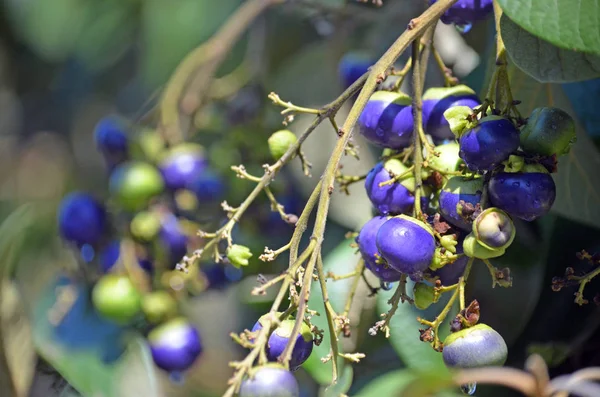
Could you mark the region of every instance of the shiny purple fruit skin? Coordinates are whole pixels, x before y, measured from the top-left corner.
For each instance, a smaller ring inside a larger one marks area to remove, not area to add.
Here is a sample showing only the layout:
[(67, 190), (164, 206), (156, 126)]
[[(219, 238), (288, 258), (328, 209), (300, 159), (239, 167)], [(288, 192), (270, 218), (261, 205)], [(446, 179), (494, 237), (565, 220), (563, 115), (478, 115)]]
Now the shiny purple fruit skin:
[(492, 177), (489, 183), (488, 188), (490, 200), (495, 206), (505, 211), (511, 215), (527, 221), (531, 221), (548, 213), (552, 206), (556, 197), (556, 188), (554, 180), (550, 174), (540, 173), (499, 173)]
[(187, 252), (188, 237), (184, 233), (176, 217), (172, 216), (167, 216), (165, 220), (162, 223), (159, 233), (160, 240), (168, 256), (169, 261), (171, 265), (175, 265)]
[(202, 347), (200, 337), (198, 332), (192, 325), (180, 325), (168, 327), (160, 330), (158, 335), (154, 335), (150, 343), (151, 354), (156, 365), (160, 368), (168, 372), (179, 372), (184, 371), (191, 367), (202, 352)]
[(475, 368), (492, 365), (502, 365), (506, 354), (506, 344), (501, 335), (494, 330), (484, 329), (482, 330), (475, 330), (463, 338), (458, 339), (452, 343), (444, 346), (443, 353), (443, 359), (445, 364), (451, 368)]
[(434, 238), (428, 231), (418, 224), (402, 218), (391, 218), (380, 227), (376, 237), (377, 248), (382, 256), (388, 263), (391, 266), (400, 272), (410, 275), (415, 274), (419, 274), (428, 268), (432, 260), (435, 249), (435, 242)]
[[(379, 213), (386, 215), (389, 214), (405, 214), (412, 210), (414, 203), (414, 196), (408, 189), (399, 183), (379, 187), (380, 183), (387, 181), (392, 178), (381, 161), (369, 172), (365, 181), (365, 189), (370, 200)], [(421, 205), (424, 209), (428, 203), (428, 197), (422, 197), (421, 201)]]
[[(453, 285), (457, 283), (459, 279), (463, 274), (469, 259), (467, 256), (461, 256), (452, 263), (448, 264), (441, 268), (431, 272), (431, 276), (433, 277), (437, 276), (442, 284), (442, 285), (447, 286)], [(459, 254), (463, 253), (463, 246), (464, 236), (463, 238), (459, 238), (456, 247), (456, 253)]]
[[(461, 26), (465, 26), (486, 18), (493, 12), (493, 0), (459, 0), (441, 16), (441, 21), (446, 24), (455, 24)], [(438, 1), (436, 0), (430, 0), (430, 6)]]
[(384, 216), (376, 216), (367, 222), (361, 229), (356, 239), (361, 255), (365, 263), (365, 266), (381, 280), (387, 282), (394, 282), (400, 280), (402, 273), (401, 273), (384, 263), (377, 263), (377, 258), (378, 250), (376, 244), (376, 239), (377, 233), (381, 225), (389, 219)]
[(165, 185), (168, 189), (173, 190), (183, 189), (207, 168), (207, 161), (201, 154), (193, 151), (186, 152), (182, 151), (182, 152), (174, 154), (168, 157), (161, 163), (159, 168), (165, 182)]
[(409, 146), (412, 138), (413, 124), (412, 110), (411, 106), (396, 104), (380, 100), (369, 100), (366, 105), (359, 118), (357, 124), (359, 132), (368, 140), (372, 143), (379, 146), (388, 148), (397, 149), (403, 148)]
[(481, 194), (459, 194), (442, 190), (439, 197), (439, 210), (444, 219), (454, 226), (463, 230), (468, 231), (472, 230), (472, 222), (469, 222), (458, 214), (457, 209), (457, 205), (461, 200), (474, 205), (478, 204), (481, 199)]
[(300, 393), (299, 386), (293, 374), (282, 368), (266, 367), (262, 367), (254, 373), (254, 377), (243, 380), (238, 397), (299, 397)]
[(425, 132), (437, 140), (454, 139), (455, 137), (451, 130), (448, 122), (443, 114), (449, 108), (457, 106), (466, 106), (473, 108), (481, 105), (481, 102), (476, 95), (471, 95), (467, 96), (452, 96), (440, 99), (428, 99), (423, 101), (423, 124)]
[(460, 137), (459, 142), (460, 146), (459, 155), (470, 169), (474, 171), (485, 171), (492, 168), (508, 158), (510, 154), (516, 151), (520, 143), (519, 132), (513, 124), (507, 119), (495, 119), (491, 120), (484, 120), (474, 128)]
[(72, 192), (62, 199), (58, 213), (58, 224), (60, 235), (66, 240), (71, 241), (79, 245), (88, 244), (92, 245), (100, 241), (106, 231), (108, 222), (105, 207), (89, 194), (80, 192)]
[[(297, 334), (296, 343), (293, 350), (289, 364), (290, 369), (294, 370), (304, 363), (308, 358), (312, 352), (313, 348), (313, 340), (306, 341), (301, 334)], [(282, 354), (289, 340), (289, 338), (278, 335), (274, 330), (268, 340), (266, 351), (268, 360), (272, 362), (276, 362), (281, 354)], [(262, 329), (262, 326), (258, 320), (253, 327), (252, 332), (258, 331)]]

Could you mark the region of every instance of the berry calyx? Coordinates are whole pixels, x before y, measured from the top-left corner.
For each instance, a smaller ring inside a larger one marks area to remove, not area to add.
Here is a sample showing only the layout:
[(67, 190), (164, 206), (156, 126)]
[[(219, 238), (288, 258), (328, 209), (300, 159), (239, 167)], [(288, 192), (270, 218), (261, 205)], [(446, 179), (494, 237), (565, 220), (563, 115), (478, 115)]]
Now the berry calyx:
[(514, 216), (527, 221), (532, 221), (544, 215), (550, 211), (556, 197), (556, 185), (551, 175), (541, 166), (537, 167), (525, 166), (523, 172), (513, 173), (502, 172), (495, 175), (491, 178), (488, 186), (488, 190), (491, 203), (495, 206), (504, 210)]
[(101, 315), (117, 323), (125, 324), (130, 322), (141, 310), (141, 295), (134, 285), (128, 277), (116, 274), (107, 274), (102, 277), (93, 288), (92, 295), (92, 300), (96, 308)]
[(492, 207), (485, 210), (479, 214), (473, 223), (473, 234), (476, 238), (479, 244), (491, 250), (505, 249), (509, 247), (515, 238), (516, 230), (510, 216), (505, 212), (497, 208)]
[(280, 365), (274, 364), (267, 364), (262, 366), (254, 368), (249, 371), (249, 376), (242, 382), (239, 393), (239, 397), (299, 397), (300, 393), (299, 386), (293, 374)]
[(551, 156), (555, 154), (559, 156), (569, 153), (571, 147), (577, 140), (576, 133), (575, 122), (571, 116), (566, 112), (558, 108), (550, 107), (535, 108), (527, 120), (527, 124), (521, 130), (520, 138), (522, 149), (528, 153), (532, 153), (544, 156)]
[[(281, 355), (290, 339), (293, 328), (295, 323), (295, 319), (287, 319), (282, 321), (277, 328), (273, 331), (269, 337), (266, 350), (267, 358), (271, 361), (276, 362)], [(293, 370), (297, 368), (305, 362), (313, 351), (313, 336), (309, 326), (303, 322), (299, 333), (296, 337), (296, 343), (292, 352), (288, 367)], [(257, 321), (252, 329), (252, 332), (260, 331), (262, 328), (261, 318)]]
[(388, 148), (397, 149), (403, 148), (410, 145), (413, 131), (413, 120), (411, 104), (411, 99), (404, 94), (385, 91), (377, 91), (370, 98), (358, 119), (357, 124), (358, 131), (368, 140), (372, 143), (379, 146)]
[(471, 216), (476, 205), (480, 203), (481, 197), (483, 190), (483, 178), (467, 178), (460, 176), (454, 176), (447, 181), (439, 195), (439, 210), (444, 219), (456, 227), (466, 231), (471, 230), (472, 221)]
[(195, 177), (203, 172), (207, 166), (207, 161), (204, 154), (204, 150), (200, 145), (192, 144), (182, 144), (169, 150), (163, 159), (159, 162), (159, 168), (163, 178), (165, 186), (169, 189), (173, 191), (186, 188), (188, 184), (192, 182)]
[(380, 255), (377, 248), (376, 241), (377, 233), (381, 225), (387, 221), (390, 217), (382, 216), (376, 216), (367, 222), (361, 229), (356, 239), (361, 255), (365, 263), (365, 267), (377, 276), (381, 280), (387, 282), (394, 282), (400, 280), (402, 273), (389, 266), (386, 262)]
[[(365, 188), (368, 196), (374, 207), (382, 214), (401, 214), (411, 212), (414, 204), (415, 178), (411, 175), (405, 175), (399, 180), (380, 186), (381, 183), (388, 182), (393, 178), (406, 174), (407, 168), (399, 159), (390, 159), (384, 163), (380, 162), (369, 172), (365, 180)], [(426, 207), (428, 203), (428, 196), (423, 188), (421, 198), (421, 203), (422, 207)]]
[(410, 275), (417, 276), (428, 268), (433, 258), (436, 246), (433, 234), (429, 226), (418, 220), (404, 215), (391, 218), (380, 227), (376, 237), (376, 245), (381, 255), (388, 263), (392, 267), (398, 271)]
[(111, 193), (119, 205), (129, 211), (136, 211), (145, 208), (152, 198), (162, 193), (164, 187), (164, 183), (161, 175), (156, 168), (146, 162), (132, 161), (123, 164), (117, 167), (110, 176), (109, 187)]
[(271, 135), (268, 140), (268, 144), (270, 152), (274, 159), (275, 160), (279, 160), (289, 149), (293, 145), (297, 142), (297, 137), (292, 131), (288, 130), (279, 130)]
[(414, 284), (413, 292), (414, 304), (418, 309), (423, 310), (427, 309), (430, 305), (438, 301), (439, 297), (435, 295), (434, 287), (421, 282), (419, 282)]
[(454, 139), (454, 135), (450, 128), (448, 121), (444, 116), (444, 112), (452, 107), (461, 106), (465, 106), (472, 109), (482, 104), (474, 91), (470, 88), (464, 85), (458, 85), (453, 87), (430, 88), (423, 94), (423, 125), (425, 132), (429, 134), (436, 139), (442, 140), (445, 139)]
[(492, 328), (484, 324), (478, 324), (472, 327), (467, 328), (451, 334), (445, 339), (442, 353), (444, 362), (449, 368), (473, 368), (489, 366), (500, 366), (504, 364), (506, 360), (508, 352), (506, 343), (500, 334)]
[(519, 132), (511, 121), (505, 118), (494, 116), (487, 116), (479, 121), (475, 127), (466, 131), (460, 136), (459, 141), (460, 148), (459, 155), (464, 161), (469, 169), (476, 171), (487, 171), (506, 160), (510, 154), (517, 150), (520, 144), (519, 137)]
[(73, 192), (64, 197), (61, 202), (58, 211), (58, 226), (60, 235), (64, 239), (75, 243), (79, 245), (88, 244), (92, 245), (100, 241), (107, 229), (107, 215), (104, 206), (101, 204), (89, 194), (78, 192)]
[(184, 318), (175, 318), (153, 329), (148, 336), (148, 340), (153, 360), (158, 367), (168, 372), (181, 372), (190, 368), (196, 361), (203, 351), (199, 331)]

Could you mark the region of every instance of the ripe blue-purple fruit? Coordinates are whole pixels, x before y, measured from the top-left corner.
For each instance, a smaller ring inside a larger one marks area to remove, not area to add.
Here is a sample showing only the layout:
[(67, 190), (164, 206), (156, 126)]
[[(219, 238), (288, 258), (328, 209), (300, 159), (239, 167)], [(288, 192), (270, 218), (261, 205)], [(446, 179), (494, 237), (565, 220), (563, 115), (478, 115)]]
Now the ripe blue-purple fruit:
[(122, 121), (114, 117), (106, 117), (99, 120), (95, 127), (94, 136), (96, 147), (102, 154), (109, 166), (112, 167), (127, 160), (129, 156), (129, 141), (125, 132), (126, 127)]
[(474, 206), (480, 202), (483, 189), (483, 178), (467, 178), (460, 176), (454, 176), (447, 181), (439, 195), (439, 210), (444, 219), (454, 226), (463, 230), (467, 231), (471, 230), (472, 221), (468, 215), (463, 213), (462, 210), (467, 203)]
[[(365, 187), (367, 194), (373, 205), (381, 214), (398, 214), (407, 213), (411, 211), (414, 205), (415, 180), (412, 174), (405, 176), (391, 184), (386, 185), (379, 187), (380, 183), (388, 181), (392, 179), (392, 175), (397, 176), (403, 175), (407, 171), (407, 167), (402, 164), (400, 160), (396, 159), (390, 159), (384, 163), (380, 162), (369, 172), (365, 180)], [(426, 207), (428, 203), (429, 194), (422, 188), (421, 201), (421, 206)]]
[(460, 149), (459, 154), (466, 164), (468, 168), (474, 171), (487, 171), (499, 164), (508, 158), (512, 152), (516, 151), (519, 146), (519, 132), (511, 121), (505, 118), (494, 116), (487, 116), (479, 121), (475, 127), (460, 134), (459, 139)]
[[(453, 285), (457, 283), (459, 279), (464, 273), (469, 257), (465, 256), (461, 256), (453, 262), (446, 265), (438, 269), (431, 273), (431, 277), (438, 277), (443, 286), (448, 286)], [(462, 245), (462, 240), (457, 247), (457, 252), (461, 253), (463, 252)], [(460, 246), (460, 250), (458, 249)]]
[(160, 194), (164, 188), (164, 183), (161, 175), (156, 168), (149, 164), (144, 162), (133, 161), (119, 165), (110, 176), (109, 189), (118, 204), (128, 211), (137, 211), (147, 206), (151, 199)]
[(482, 104), (473, 90), (464, 85), (459, 85), (452, 87), (429, 88), (423, 95), (423, 124), (425, 132), (437, 140), (451, 139), (455, 138), (448, 122), (444, 116), (444, 112), (448, 109), (455, 106), (467, 106), (470, 108), (474, 108)]
[(167, 188), (173, 191), (186, 188), (188, 184), (192, 182), (195, 178), (205, 170), (207, 166), (207, 161), (204, 155), (204, 150), (200, 145), (190, 144), (183, 144), (170, 150), (164, 158), (160, 161), (159, 168)]
[[(267, 358), (275, 363), (283, 352), (288, 342), (295, 323), (295, 319), (287, 319), (282, 321), (278, 327), (273, 331), (269, 337), (266, 348)], [(299, 333), (296, 337), (296, 343), (292, 352), (289, 364), (290, 369), (294, 370), (304, 363), (308, 358), (312, 352), (313, 348), (313, 336), (309, 326), (303, 322)], [(261, 330), (263, 326), (261, 317), (255, 324), (251, 331), (254, 332)]]
[(99, 242), (103, 236), (107, 228), (107, 215), (104, 206), (88, 194), (79, 192), (73, 192), (64, 197), (60, 204), (58, 212), (58, 226), (61, 237), (66, 240), (73, 242), (79, 245), (88, 244), (93, 245)]
[(495, 175), (490, 179), (488, 188), (490, 199), (493, 205), (504, 210), (514, 216), (527, 221), (531, 221), (544, 215), (549, 212), (554, 202), (556, 195), (556, 188), (555, 183), (552, 177), (543, 166), (535, 165), (526, 165), (521, 172), (513, 173), (502, 172)]
[(173, 215), (166, 215), (161, 221), (161, 226), (158, 235), (160, 244), (163, 248), (166, 259), (170, 265), (176, 265), (187, 252), (187, 246), (189, 239), (178, 219)]
[[(117, 262), (120, 256), (121, 246), (121, 240), (112, 240), (99, 252), (98, 257), (101, 273), (107, 273), (111, 271)], [(153, 267), (152, 263), (149, 259), (138, 258), (138, 264), (143, 270), (149, 274), (153, 273)]]
[(225, 185), (222, 178), (217, 173), (207, 168), (205, 171), (198, 175), (188, 184), (187, 188), (194, 193), (199, 202), (203, 203), (210, 202), (214, 202), (222, 200), (225, 190)]
[(487, 325), (483, 324), (478, 324), (472, 327), (467, 328), (451, 334), (444, 340), (443, 359), (446, 365), (451, 368), (475, 368), (489, 366), (500, 366), (505, 363), (508, 351), (506, 343), (499, 333)]
[(402, 273), (389, 266), (379, 254), (376, 244), (376, 239), (377, 233), (381, 225), (387, 221), (390, 217), (382, 216), (376, 216), (367, 222), (361, 229), (356, 239), (356, 243), (358, 244), (359, 250), (367, 268), (377, 276), (381, 280), (387, 282), (394, 282), (400, 280)]
[(344, 89), (349, 87), (365, 73), (366, 73), (371, 66), (375, 63), (371, 56), (367, 55), (366, 53), (356, 52), (349, 52), (340, 59), (338, 70)]
[(413, 120), (411, 104), (411, 99), (407, 96), (403, 94), (384, 91), (377, 91), (370, 98), (358, 119), (357, 124), (358, 131), (368, 140), (372, 143), (379, 146), (388, 148), (397, 149), (403, 148), (410, 145), (413, 131)]
[(99, 313), (106, 318), (120, 324), (125, 324), (131, 321), (141, 310), (141, 295), (132, 282), (128, 277), (116, 274), (105, 274), (95, 285), (92, 292), (92, 300)]
[(376, 237), (376, 243), (378, 250), (383, 258), (387, 261), (389, 265), (400, 272), (410, 275), (417, 276), (427, 269), (432, 261), (436, 246), (434, 236), (429, 226), (418, 220), (404, 215), (400, 215), (390, 219), (380, 227)]
[(182, 372), (190, 368), (196, 361), (203, 351), (199, 331), (184, 318), (175, 318), (153, 329), (148, 336), (148, 340), (150, 347), (153, 360), (158, 367), (168, 372)]
[(525, 152), (538, 154), (543, 156), (562, 155), (567, 154), (572, 146), (577, 140), (576, 133), (575, 122), (571, 116), (561, 109), (552, 107), (535, 108), (527, 120), (527, 124), (522, 128), (520, 136), (521, 146)]
[(242, 382), (239, 393), (239, 397), (299, 397), (300, 393), (299, 386), (293, 374), (281, 366), (276, 364), (268, 364), (260, 367), (253, 368), (250, 372), (248, 377)]
[[(459, 0), (454, 4), (440, 17), (441, 21), (446, 24), (455, 24), (459, 26), (467, 26), (486, 18), (493, 12), (493, 0)], [(439, 0), (429, 0), (430, 6)]]

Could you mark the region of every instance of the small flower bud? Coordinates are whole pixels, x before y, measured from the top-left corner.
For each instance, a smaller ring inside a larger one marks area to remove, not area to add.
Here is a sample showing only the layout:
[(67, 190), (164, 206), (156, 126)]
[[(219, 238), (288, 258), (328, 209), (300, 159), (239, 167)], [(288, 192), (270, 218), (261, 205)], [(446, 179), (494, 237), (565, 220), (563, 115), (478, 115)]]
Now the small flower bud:
[(227, 258), (231, 264), (238, 268), (242, 266), (247, 266), (249, 263), (248, 259), (252, 257), (252, 253), (248, 247), (241, 245), (234, 244), (228, 248), (227, 253)]

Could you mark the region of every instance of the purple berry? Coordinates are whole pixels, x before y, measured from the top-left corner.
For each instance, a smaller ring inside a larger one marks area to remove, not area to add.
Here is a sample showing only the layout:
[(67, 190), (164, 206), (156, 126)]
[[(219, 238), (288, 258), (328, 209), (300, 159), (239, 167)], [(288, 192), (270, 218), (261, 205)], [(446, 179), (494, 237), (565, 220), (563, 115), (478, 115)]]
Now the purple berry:
[(507, 355), (507, 346), (501, 335), (496, 331), (490, 327), (484, 324), (476, 324), (478, 325), (458, 331), (449, 335), (444, 342), (443, 355), (443, 359), (446, 365), (451, 368), (473, 368), (489, 366), (500, 366), (505, 363)]
[(164, 217), (161, 223), (161, 227), (159, 233), (159, 237), (160, 243), (165, 252), (170, 265), (174, 265), (180, 261), (187, 252), (188, 237), (177, 219), (174, 215), (170, 214)]
[(169, 151), (165, 158), (161, 160), (159, 167), (164, 179), (166, 187), (171, 190), (176, 190), (185, 188), (206, 169), (207, 164), (202, 147), (198, 145), (186, 144), (174, 148)]
[(365, 73), (366, 73), (371, 66), (375, 63), (373, 59), (366, 54), (357, 52), (351, 52), (344, 55), (339, 62), (338, 70), (344, 89), (349, 87)]
[(73, 192), (64, 197), (60, 205), (58, 212), (58, 226), (60, 234), (62, 238), (80, 245), (88, 244), (93, 245), (100, 241), (107, 228), (107, 215), (104, 206), (97, 201), (89, 194), (78, 192)]
[(381, 225), (387, 221), (390, 217), (382, 216), (376, 216), (367, 222), (360, 231), (356, 239), (360, 252), (367, 268), (372, 272), (381, 280), (387, 282), (394, 282), (400, 280), (402, 274), (388, 265), (379, 254), (376, 244), (376, 239), (377, 233)]
[(125, 130), (126, 127), (123, 122), (113, 117), (105, 117), (98, 122), (95, 127), (94, 138), (97, 149), (101, 152), (109, 166), (112, 167), (127, 160), (129, 155), (129, 142)]
[[(117, 262), (120, 256), (121, 245), (121, 241), (117, 240), (113, 240), (105, 247), (100, 251), (98, 257), (100, 266), (102, 273), (107, 273), (111, 271), (114, 266)], [(145, 271), (150, 274), (153, 272), (153, 268), (151, 260), (146, 259), (137, 259), (140, 267)]]
[[(445, 12), (440, 19), (444, 24), (455, 24), (459, 26), (465, 26), (473, 24), (473, 23), (486, 18), (493, 12), (493, 0), (459, 0)], [(429, 0), (430, 6), (438, 1), (437, 0)]]
[(554, 180), (550, 174), (541, 172), (528, 172), (510, 173), (502, 172), (493, 176), (490, 181), (488, 186), (490, 199), (493, 205), (504, 210), (514, 216), (527, 221), (531, 221), (548, 213), (554, 202), (556, 195), (556, 188)]
[(493, 116), (488, 116), (480, 121), (477, 126), (461, 135), (459, 139), (460, 149), (459, 155), (465, 162), (469, 169), (476, 171), (484, 171), (489, 170), (508, 158), (511, 153), (517, 150), (519, 146), (519, 132), (509, 119)]
[(199, 202), (204, 203), (209, 202), (213, 202), (222, 200), (226, 187), (221, 177), (213, 171), (209, 169), (205, 169), (205, 170), (192, 179), (187, 185), (187, 189), (194, 193)]
[(201, 354), (203, 349), (201, 343), (200, 336), (197, 329), (193, 326), (184, 318), (175, 318), (153, 329), (148, 336), (148, 340), (150, 347), (153, 360), (158, 367), (168, 372), (181, 372), (190, 368)]
[(482, 104), (473, 90), (468, 87), (463, 85), (453, 87), (433, 88), (429, 89), (424, 93), (423, 100), (423, 124), (425, 132), (437, 140), (454, 139), (455, 137), (451, 130), (448, 122), (444, 116), (444, 112), (451, 107), (460, 106), (466, 106), (474, 108)]
[(480, 202), (483, 189), (483, 181), (481, 178), (469, 179), (459, 176), (455, 176), (448, 180), (440, 193), (439, 200), (439, 210), (444, 219), (456, 227), (466, 231), (470, 231), (472, 226), (472, 220), (462, 214), (462, 209), (464, 205), (468, 203), (474, 206)]
[[(266, 351), (268, 360), (276, 362), (283, 352), (288, 342), (295, 323), (294, 319), (287, 319), (282, 321), (278, 327), (270, 334), (268, 341)], [(313, 336), (307, 324), (303, 322), (299, 333), (296, 338), (296, 342), (290, 359), (289, 366), (292, 370), (303, 364), (308, 358), (312, 352), (313, 346)], [(252, 329), (252, 333), (262, 329), (261, 319), (259, 319)]]
[(239, 397), (299, 397), (300, 393), (299, 386), (293, 374), (280, 366), (272, 364), (268, 364), (263, 366), (255, 368), (250, 372), (250, 376), (242, 382), (239, 393)]
[[(431, 273), (432, 278), (433, 277), (437, 276), (442, 284), (442, 285), (447, 286), (453, 285), (457, 283), (459, 279), (463, 274), (469, 259), (471, 259), (466, 256), (461, 256), (452, 263), (448, 264), (437, 270)], [(462, 252), (462, 242), (459, 242), (459, 245), (457, 245), (457, 253), (458, 251), (458, 247), (461, 247)]]
[(367, 140), (376, 145), (388, 148), (397, 149), (403, 148), (410, 145), (413, 131), (413, 119), (412, 114), (411, 101), (409, 97), (403, 94), (384, 91), (377, 91), (370, 98), (358, 119), (357, 124), (358, 130)]
[[(369, 172), (365, 181), (365, 187), (367, 194), (373, 205), (381, 214), (398, 214), (407, 213), (412, 210), (414, 203), (414, 197), (415, 181), (411, 174), (389, 185), (379, 186), (380, 183), (388, 181), (392, 178), (390, 172), (395, 175), (401, 175), (406, 172), (407, 168), (397, 159), (391, 159), (384, 163), (380, 162)], [(421, 198), (421, 206), (426, 207), (428, 203), (428, 194), (423, 194)]]
[(404, 215), (391, 218), (380, 227), (376, 237), (376, 244), (380, 253), (390, 266), (403, 273), (417, 276), (428, 268), (433, 258), (436, 246), (433, 234), (429, 227), (421, 221), (415, 219)]

